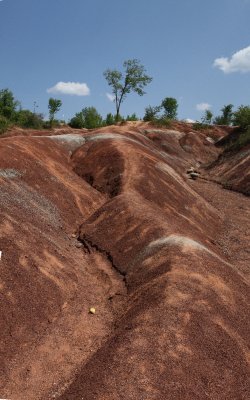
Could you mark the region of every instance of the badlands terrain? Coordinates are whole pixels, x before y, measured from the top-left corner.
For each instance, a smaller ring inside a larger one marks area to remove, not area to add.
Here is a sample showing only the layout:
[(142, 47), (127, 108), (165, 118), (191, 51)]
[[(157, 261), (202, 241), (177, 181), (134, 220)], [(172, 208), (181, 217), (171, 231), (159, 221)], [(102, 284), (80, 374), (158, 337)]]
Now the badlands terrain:
[(157, 128), (147, 123), (133, 122), (89, 131), (66, 128), (50, 131), (26, 131), (15, 129), (0, 137), (0, 301), (0, 398), (17, 400), (250, 400), (250, 320), (249, 316), (250, 242), (250, 145), (233, 152), (225, 152), (226, 136), (234, 134), (233, 128), (213, 127), (207, 130), (195, 131), (190, 124), (176, 123), (169, 129)]

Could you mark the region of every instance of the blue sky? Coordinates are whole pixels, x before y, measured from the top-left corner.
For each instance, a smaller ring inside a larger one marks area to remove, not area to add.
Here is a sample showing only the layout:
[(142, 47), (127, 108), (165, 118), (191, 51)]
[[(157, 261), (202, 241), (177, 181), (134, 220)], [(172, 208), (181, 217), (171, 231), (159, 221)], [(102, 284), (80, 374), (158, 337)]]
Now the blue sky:
[[(147, 94), (142, 97), (131, 93), (121, 107), (121, 114), (126, 115), (135, 112), (142, 118), (146, 106), (159, 104), (164, 97), (175, 97), (179, 103), (179, 118), (201, 119), (204, 108), (209, 107), (216, 116), (224, 104), (232, 103), (236, 107), (241, 104), (250, 105), (250, 0), (80, 0), (0, 0), (0, 88), (10, 88), (24, 108), (33, 109), (33, 102), (37, 102), (39, 112), (47, 114), (47, 106), (49, 97), (61, 98), (63, 105), (58, 117), (68, 119), (85, 106), (95, 106), (102, 115), (115, 111), (114, 105), (108, 98), (106, 93), (112, 93), (103, 76), (103, 71), (109, 67), (121, 69), (123, 61), (127, 59), (136, 58), (140, 60), (153, 80), (146, 90)], [(64, 94), (65, 90), (86, 94), (83, 96)], [(79, 87), (75, 83), (86, 84)], [(55, 93), (55, 86), (60, 89)]]

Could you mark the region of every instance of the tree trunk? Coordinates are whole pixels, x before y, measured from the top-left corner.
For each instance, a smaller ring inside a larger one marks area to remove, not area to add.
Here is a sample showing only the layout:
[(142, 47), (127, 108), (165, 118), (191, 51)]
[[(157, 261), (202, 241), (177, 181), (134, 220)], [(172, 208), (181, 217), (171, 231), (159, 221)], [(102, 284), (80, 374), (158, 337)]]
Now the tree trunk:
[(120, 105), (118, 105), (116, 111), (115, 121), (118, 122), (119, 116)]
[(116, 98), (116, 122), (118, 122), (118, 120), (120, 108), (124, 94), (126, 93), (127, 84), (125, 83), (124, 87), (123, 87), (119, 101), (118, 100), (117, 95)]

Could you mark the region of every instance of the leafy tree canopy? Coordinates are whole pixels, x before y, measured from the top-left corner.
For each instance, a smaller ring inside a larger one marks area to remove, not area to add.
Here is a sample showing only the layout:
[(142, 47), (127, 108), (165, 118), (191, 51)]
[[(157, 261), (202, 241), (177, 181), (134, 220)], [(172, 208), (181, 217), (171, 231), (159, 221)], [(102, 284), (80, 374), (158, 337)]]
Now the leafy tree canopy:
[(102, 117), (97, 111), (95, 107), (87, 107), (82, 110), (82, 113), (84, 121), (84, 127), (88, 129), (95, 129), (93, 128), (101, 127), (103, 123), (102, 118)]
[(105, 120), (105, 123), (107, 126), (112, 125), (115, 123), (115, 118), (112, 113), (108, 113)]
[(157, 118), (158, 114), (160, 111), (162, 107), (161, 106), (157, 106), (153, 107), (154, 106), (149, 106), (145, 108), (145, 114), (143, 118), (144, 121), (153, 121)]
[(62, 105), (62, 101), (58, 99), (52, 98), (50, 98), (49, 101), (48, 106), (49, 112), (49, 116), (51, 125), (52, 125), (55, 117), (55, 115), (60, 109)]
[(178, 103), (176, 99), (171, 97), (166, 97), (162, 102), (162, 104), (161, 104), (164, 110), (164, 117), (168, 118), (169, 119), (177, 119), (177, 115)]
[(92, 129), (103, 126), (104, 122), (103, 123), (102, 117), (97, 111), (95, 107), (86, 107), (80, 112), (75, 114), (75, 115), (70, 121), (69, 125), (74, 128), (79, 128), (77, 129), (83, 128)]
[(72, 128), (79, 129), (83, 128), (84, 126), (84, 120), (82, 112), (77, 112), (79, 113), (76, 113), (74, 117), (70, 120), (69, 124)]
[(136, 113), (134, 113), (130, 115), (127, 115), (126, 120), (127, 121), (138, 121), (138, 117), (137, 117)]
[(15, 113), (15, 123), (19, 126), (23, 127), (24, 128), (28, 128), (39, 129), (43, 128), (43, 115), (41, 114), (34, 113), (29, 110), (20, 110)]
[(226, 105), (221, 109), (222, 115), (218, 116), (214, 119), (214, 123), (218, 125), (231, 125), (233, 117), (233, 105), (231, 104), (227, 104), (229, 105)]
[(107, 81), (108, 85), (111, 86), (115, 99), (114, 99), (116, 107), (116, 120), (119, 114), (121, 104), (125, 99), (130, 92), (134, 92), (141, 96), (145, 94), (144, 88), (152, 81), (152, 77), (148, 76), (146, 73), (145, 67), (141, 64), (139, 60), (135, 59), (131, 59), (123, 62), (124, 73), (114, 69), (108, 69), (104, 72), (104, 76)]
[(240, 126), (241, 129), (246, 130), (250, 125), (250, 106), (245, 106), (241, 105), (233, 115), (233, 125), (238, 126)]
[(19, 103), (19, 102), (15, 100), (13, 93), (8, 89), (3, 89), (1, 90), (0, 91), (0, 115), (1, 115), (9, 120), (11, 120), (14, 118), (15, 112)]
[(202, 123), (204, 124), (208, 124), (209, 126), (212, 122), (213, 114), (210, 110), (205, 110), (205, 113), (203, 117), (202, 118)]

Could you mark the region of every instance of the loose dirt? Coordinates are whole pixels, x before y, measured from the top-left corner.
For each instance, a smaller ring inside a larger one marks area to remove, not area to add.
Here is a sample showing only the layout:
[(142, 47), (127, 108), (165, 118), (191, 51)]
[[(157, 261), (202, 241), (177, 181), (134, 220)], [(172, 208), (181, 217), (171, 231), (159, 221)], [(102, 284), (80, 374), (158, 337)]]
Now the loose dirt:
[[(15, 400), (59, 399), (64, 400), (180, 400), (246, 400), (250, 398), (249, 304), (250, 228), (250, 202), (244, 194), (223, 188), (223, 174), (233, 170), (234, 185), (238, 181), (237, 190), (243, 191), (249, 182), (248, 154), (244, 148), (237, 156), (217, 159), (223, 150), (214, 145), (214, 141), (228, 133), (228, 129), (218, 128), (205, 132), (192, 131), (191, 124), (179, 123), (168, 129), (154, 127), (147, 123), (138, 122), (88, 131), (64, 130), (47, 133), (15, 130), (0, 140), (0, 248), (1, 252), (0, 311), (0, 397)], [(200, 173), (198, 180), (189, 179), (187, 171), (192, 166)], [(241, 160), (244, 168), (236, 167), (236, 157)]]

